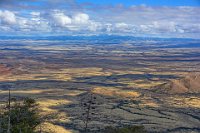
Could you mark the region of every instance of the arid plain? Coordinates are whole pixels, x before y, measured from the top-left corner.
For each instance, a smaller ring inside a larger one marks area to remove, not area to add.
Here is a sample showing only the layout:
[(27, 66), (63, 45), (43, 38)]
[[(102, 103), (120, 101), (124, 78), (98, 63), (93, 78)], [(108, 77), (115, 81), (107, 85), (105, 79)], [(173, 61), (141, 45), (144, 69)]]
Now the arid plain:
[[(108, 126), (141, 125), (145, 126), (146, 130), (150, 132), (182, 132), (187, 133), (194, 132), (200, 132), (200, 90), (199, 86), (200, 68), (200, 40), (149, 39), (123, 40), (106, 40), (102, 41), (96, 40), (72, 40), (2, 40), (0, 42), (0, 101), (3, 106), (8, 98), (8, 89), (11, 89), (11, 96), (16, 98), (25, 97), (35, 98), (41, 107), (41, 114), (46, 117), (46, 122), (42, 123), (43, 130), (52, 132), (63, 133), (80, 132), (84, 127), (84, 121), (83, 114), (85, 111), (82, 105), (91, 95), (95, 96), (95, 107), (94, 112), (88, 125), (92, 132), (102, 129)], [(194, 83), (196, 87), (184, 86), (181, 84), (183, 79), (188, 79)]]

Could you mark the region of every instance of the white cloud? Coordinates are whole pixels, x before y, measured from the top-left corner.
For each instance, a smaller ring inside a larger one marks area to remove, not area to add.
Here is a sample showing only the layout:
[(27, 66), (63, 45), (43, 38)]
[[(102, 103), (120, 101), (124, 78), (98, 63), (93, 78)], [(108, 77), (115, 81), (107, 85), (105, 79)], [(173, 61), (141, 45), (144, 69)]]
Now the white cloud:
[(8, 32), (26, 32), (26, 34), (28, 34), (32, 32), (50, 32), (51, 30), (51, 28), (48, 23), (47, 20), (41, 18), (39, 12), (31, 12), (27, 15), (30, 15), (26, 17), (18, 16), (22, 14), (12, 12), (10, 11), (1, 11), (0, 9), (0, 30)]
[(10, 11), (4, 10), (6, 11), (0, 11), (0, 18), (1, 24), (11, 25), (16, 24), (17, 20), (16, 22), (16, 17), (14, 13)]
[(180, 33), (184, 33), (185, 32), (184, 29), (178, 29), (176, 30)]
[(40, 32), (59, 33), (57, 32), (76, 34), (76, 33), (80, 34), (81, 33), (86, 34), (92, 32), (92, 33), (117, 34), (144, 35), (150, 35), (173, 36), (173, 37), (177, 36), (194, 37), (199, 36), (200, 32), (200, 26), (199, 22), (200, 18), (198, 12), (200, 12), (200, 8), (196, 7), (152, 7), (144, 5), (140, 6), (133, 6), (129, 7), (121, 6), (116, 6), (108, 7), (98, 6), (99, 10), (98, 12), (92, 8), (89, 9), (82, 6), (76, 10), (76, 9), (52, 9), (47, 10), (46, 8), (43, 10), (32, 10), (29, 12), (17, 11), (0, 10), (0, 27), (1, 31), (16, 31), (21, 32), (25, 31), (36, 32)]
[[(69, 30), (70, 31), (93, 31), (93, 32), (101, 29), (101, 23), (95, 21), (90, 19), (89, 15), (84, 13), (76, 13), (71, 15), (67, 15), (65, 12), (58, 10), (54, 10), (51, 14), (50, 16), (52, 17), (48, 18), (47, 18), (49, 22), (54, 27), (55, 31), (59, 31), (61, 26), (65, 31)], [(52, 19), (53, 21), (49, 20)]]
[(52, 17), (56, 25), (63, 27), (65, 27), (70, 24), (72, 23), (72, 22), (71, 18), (67, 16), (62, 12), (56, 12), (58, 13), (54, 13), (53, 12)]
[(152, 25), (151, 24), (151, 28), (152, 28), (161, 32), (176, 32), (176, 26), (175, 22), (164, 22), (160, 21), (162, 22), (154, 21)]
[(34, 17), (40, 16), (40, 12), (30, 12), (30, 14)]
[(112, 26), (114, 26), (110, 23), (108, 23), (104, 25), (107, 32), (111, 32), (112, 30)]
[(90, 23), (88, 27), (90, 31), (96, 32), (94, 31), (100, 31), (101, 30), (103, 25), (99, 22), (90, 21)]
[(116, 23), (115, 26), (117, 28), (119, 28), (122, 29), (120, 28), (124, 29), (129, 27), (128, 24), (124, 23)]
[(13, 30), (9, 27), (7, 26), (0, 26), (0, 31), (3, 31), (8, 32)]
[(121, 22), (123, 23), (116, 23), (114, 29), (115, 30), (121, 32), (132, 32), (132, 25), (128, 24)]
[(89, 15), (84, 13), (79, 13), (73, 16), (73, 22), (76, 24), (87, 24), (89, 21)]

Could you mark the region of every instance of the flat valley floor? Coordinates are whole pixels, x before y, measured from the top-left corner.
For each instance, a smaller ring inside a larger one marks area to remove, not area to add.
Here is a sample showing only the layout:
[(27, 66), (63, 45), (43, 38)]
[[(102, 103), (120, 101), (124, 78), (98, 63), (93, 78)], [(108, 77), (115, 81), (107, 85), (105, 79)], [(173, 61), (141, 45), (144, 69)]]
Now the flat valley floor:
[(158, 86), (170, 81), (184, 77), (191, 73), (196, 73), (200, 71), (200, 45), (198, 40), (169, 40), (142, 40), (118, 42), (112, 41), (100, 42), (92, 40), (88, 42), (71, 40), (58, 41), (40, 40), (0, 40), (0, 98), (1, 106), (3, 106), (8, 98), (8, 89), (11, 89), (11, 96), (16, 98), (27, 97), (35, 98), (41, 107), (41, 114), (46, 116), (46, 121), (42, 125), (42, 130), (61, 133), (81, 132), (84, 128), (85, 115), (86, 110), (83, 104), (92, 98), (94, 103), (91, 118), (88, 126), (91, 132), (94, 132), (109, 126), (143, 125), (148, 132), (191, 133), (196, 133), (200, 132), (200, 93), (169, 93)]

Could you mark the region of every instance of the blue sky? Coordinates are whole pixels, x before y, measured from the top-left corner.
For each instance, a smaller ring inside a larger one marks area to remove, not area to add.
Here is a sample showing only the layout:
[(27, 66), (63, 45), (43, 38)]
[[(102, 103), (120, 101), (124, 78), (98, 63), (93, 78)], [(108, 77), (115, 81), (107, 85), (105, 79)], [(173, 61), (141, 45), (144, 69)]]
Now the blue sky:
[(200, 0), (19, 0), (0, 0), (0, 35), (96, 35), (101, 34), (116, 35), (144, 36), (163, 37), (200, 38)]
[(200, 0), (78, 0), (78, 2), (89, 2), (91, 3), (104, 5), (107, 4), (122, 4), (128, 6), (135, 5), (139, 5), (143, 4), (151, 6), (200, 6)]

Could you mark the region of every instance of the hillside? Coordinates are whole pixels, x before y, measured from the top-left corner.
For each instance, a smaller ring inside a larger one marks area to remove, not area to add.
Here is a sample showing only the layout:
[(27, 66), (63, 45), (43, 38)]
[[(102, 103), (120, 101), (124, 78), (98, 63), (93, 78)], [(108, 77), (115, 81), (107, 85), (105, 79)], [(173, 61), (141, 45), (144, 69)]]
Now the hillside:
[(176, 94), (191, 93), (200, 93), (200, 73), (192, 73), (188, 74), (186, 77), (179, 79), (174, 79), (170, 81), (167, 83), (160, 85), (157, 87), (156, 86), (156, 90), (166, 93), (172, 94)]

